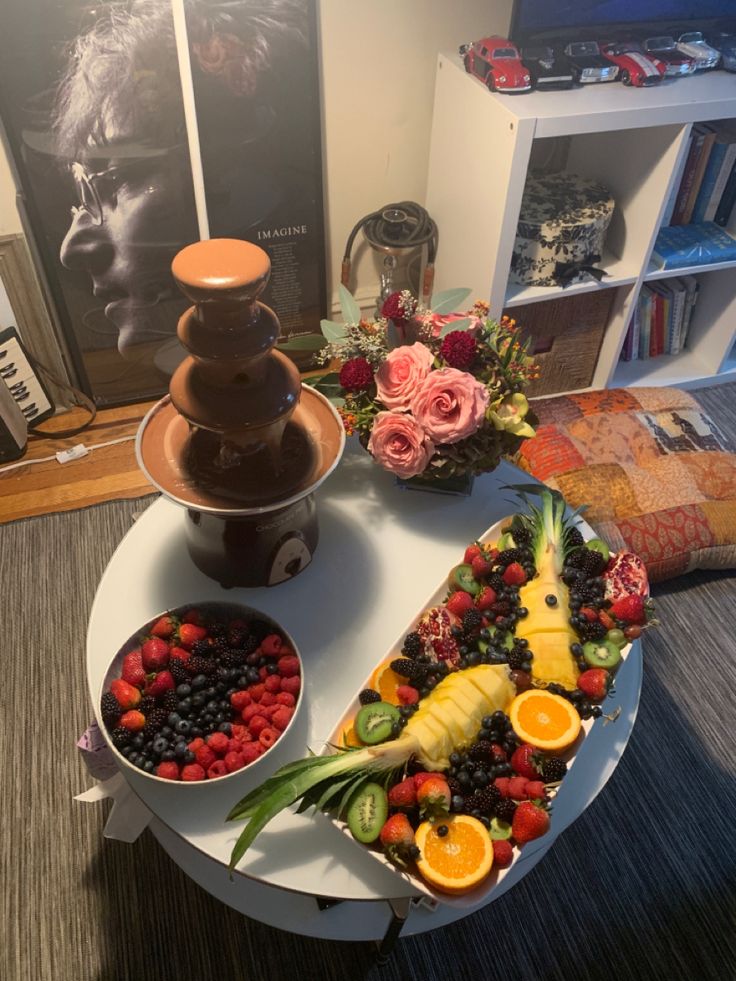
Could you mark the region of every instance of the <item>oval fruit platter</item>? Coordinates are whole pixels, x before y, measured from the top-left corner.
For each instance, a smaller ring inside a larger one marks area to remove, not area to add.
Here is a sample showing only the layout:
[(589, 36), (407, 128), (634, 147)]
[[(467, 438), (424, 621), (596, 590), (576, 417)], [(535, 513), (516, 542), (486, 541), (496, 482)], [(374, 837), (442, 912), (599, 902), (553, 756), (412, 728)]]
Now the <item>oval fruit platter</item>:
[(265, 824), (283, 808), (299, 801), (299, 812), (313, 807), (328, 814), (338, 828), (402, 877), (415, 890), (438, 901), (468, 907), (482, 902), (518, 859), (524, 845), (547, 834), (555, 795), (574, 762), (587, 732), (600, 718), (616, 672), (642, 630), (654, 623), (645, 567), (633, 553), (611, 554), (603, 540), (585, 538), (560, 495), (536, 485), (516, 488), (525, 507), (472, 544), (342, 714), (324, 753), (288, 764), (233, 806), (227, 820), (248, 820), (233, 849), (230, 865), (233, 869)]

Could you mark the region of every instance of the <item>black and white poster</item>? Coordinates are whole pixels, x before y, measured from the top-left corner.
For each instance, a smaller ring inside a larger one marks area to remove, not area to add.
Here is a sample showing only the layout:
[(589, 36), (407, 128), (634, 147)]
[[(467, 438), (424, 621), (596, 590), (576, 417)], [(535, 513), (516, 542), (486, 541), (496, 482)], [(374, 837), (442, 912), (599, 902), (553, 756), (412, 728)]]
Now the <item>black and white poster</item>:
[(263, 299), (277, 310), (287, 336), (318, 331), (325, 304), (324, 246), (318, 65), (315, 0), (4, 0), (0, 20), (0, 112), (19, 179), (27, 216), (82, 387), (102, 406), (159, 396), (167, 390), (169, 376), (184, 354), (176, 339), (176, 323), (186, 304), (170, 274), (170, 261), (181, 247), (201, 237), (237, 237), (262, 245), (272, 258), (272, 280)]

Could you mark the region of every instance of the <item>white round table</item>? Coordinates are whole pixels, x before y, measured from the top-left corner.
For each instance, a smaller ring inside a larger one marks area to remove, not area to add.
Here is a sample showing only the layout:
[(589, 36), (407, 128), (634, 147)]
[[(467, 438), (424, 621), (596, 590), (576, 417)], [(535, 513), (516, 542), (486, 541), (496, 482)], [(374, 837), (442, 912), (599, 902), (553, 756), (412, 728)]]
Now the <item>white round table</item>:
[[(296, 639), (305, 665), (305, 699), (293, 727), (264, 762), (223, 783), (184, 788), (156, 783), (126, 770), (125, 779), (154, 815), (151, 829), (163, 847), (186, 873), (221, 901), (258, 920), (297, 933), (324, 938), (363, 940), (382, 938), (393, 915), (387, 899), (407, 896), (406, 883), (345, 837), (321, 815), (280, 814), (259, 836), (231, 881), (226, 868), (240, 825), (227, 824), (223, 818), (237, 800), (284, 762), (305, 755), (308, 745), (318, 752), (359, 685), (423, 606), (449, 569), (460, 560), (465, 545), (515, 509), (514, 494), (501, 486), (530, 479), (506, 462), (493, 473), (477, 479), (469, 498), (403, 490), (351, 439), (341, 464), (317, 494), (321, 538), (312, 564), (296, 578), (273, 588), (225, 590), (195, 569), (186, 552), (183, 509), (161, 497), (139, 517), (114, 554), (102, 578), (92, 607), (87, 636), (88, 685), (95, 709), (105, 672), (114, 654), (136, 628), (164, 609), (205, 600), (241, 601), (272, 615)], [(604, 786), (626, 746), (636, 716), (642, 671), (640, 643), (635, 644), (617, 677), (615, 696), (606, 702), (607, 710), (622, 709), (615, 723), (597, 720), (554, 802), (551, 832), (524, 848), (520, 859), (486, 901), (492, 901), (521, 879)], [(441, 905), (434, 910), (413, 903), (404, 934), (435, 929), (474, 911)]]

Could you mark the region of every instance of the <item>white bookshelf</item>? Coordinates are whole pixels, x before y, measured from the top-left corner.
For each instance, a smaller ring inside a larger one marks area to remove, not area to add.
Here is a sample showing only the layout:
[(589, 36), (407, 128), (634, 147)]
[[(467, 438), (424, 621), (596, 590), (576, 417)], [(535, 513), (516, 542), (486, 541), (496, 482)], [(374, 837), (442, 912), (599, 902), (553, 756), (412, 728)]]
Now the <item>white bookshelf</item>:
[[(617, 83), (592, 85), (567, 91), (508, 96), (490, 93), (479, 80), (467, 74), (458, 55), (443, 52), (438, 58), (426, 204), (440, 231), (435, 289), (469, 286), (475, 296), (488, 298), (493, 317), (507, 308), (602, 289), (616, 290), (591, 388), (625, 385), (675, 385), (686, 387), (736, 379), (736, 261), (681, 270), (658, 270), (650, 260), (654, 241), (694, 123), (736, 117), (736, 75), (720, 71), (666, 81), (652, 88), (636, 89)], [(601, 264), (607, 275), (600, 284), (592, 280), (566, 287), (529, 287), (509, 283), (509, 272), (522, 194), (531, 160), (542, 160), (565, 139), (566, 170), (602, 180), (617, 201)], [(698, 275), (701, 285), (686, 349), (678, 355), (625, 363), (618, 360), (627, 327), (643, 282), (690, 273)], [(735, 219), (727, 230), (736, 235)]]

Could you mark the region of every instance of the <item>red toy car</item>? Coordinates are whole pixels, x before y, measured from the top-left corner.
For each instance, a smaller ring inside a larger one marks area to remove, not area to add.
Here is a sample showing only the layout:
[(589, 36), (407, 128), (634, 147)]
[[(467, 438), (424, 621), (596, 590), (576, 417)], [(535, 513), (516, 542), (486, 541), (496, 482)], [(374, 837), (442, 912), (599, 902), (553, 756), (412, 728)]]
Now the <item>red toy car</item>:
[(601, 54), (619, 67), (619, 77), (624, 84), (640, 87), (653, 85), (662, 81), (667, 69), (667, 64), (652, 54), (645, 54), (641, 45), (637, 42), (618, 42), (600, 45)]
[(467, 72), (477, 77), (492, 91), (512, 93), (521, 93), (529, 91), (532, 86), (529, 72), (522, 62), (519, 51), (511, 41), (498, 36), (491, 36), (469, 44), (462, 45), (459, 50)]

